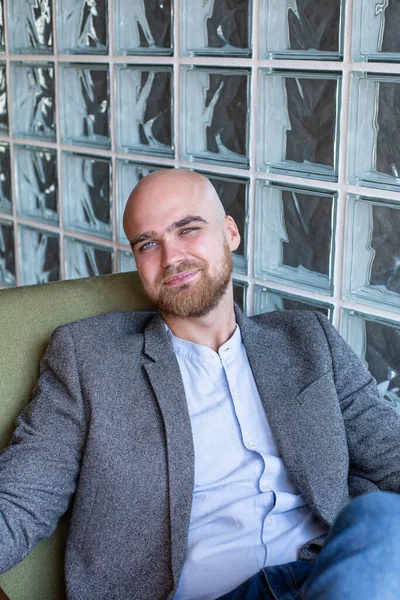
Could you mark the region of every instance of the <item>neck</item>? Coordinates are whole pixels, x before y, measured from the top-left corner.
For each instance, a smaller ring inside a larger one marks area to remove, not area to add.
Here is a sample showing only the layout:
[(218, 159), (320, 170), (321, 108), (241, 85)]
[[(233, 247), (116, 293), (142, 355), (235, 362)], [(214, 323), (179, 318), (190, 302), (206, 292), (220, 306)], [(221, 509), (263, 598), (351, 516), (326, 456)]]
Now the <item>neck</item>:
[(216, 308), (206, 315), (198, 318), (185, 318), (177, 317), (161, 313), (164, 320), (174, 335), (179, 338), (195, 343), (206, 346), (217, 352), (220, 347), (233, 335), (236, 325), (233, 301), (232, 287), (223, 297)]

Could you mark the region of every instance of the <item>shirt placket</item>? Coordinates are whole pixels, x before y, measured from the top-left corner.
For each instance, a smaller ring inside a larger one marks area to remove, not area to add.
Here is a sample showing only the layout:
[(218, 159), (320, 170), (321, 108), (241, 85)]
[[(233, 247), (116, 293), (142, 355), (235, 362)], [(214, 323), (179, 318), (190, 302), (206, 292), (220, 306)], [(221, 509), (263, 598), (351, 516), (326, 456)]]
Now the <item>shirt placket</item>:
[[(222, 356), (221, 360), (224, 368), (235, 411), (239, 424), (242, 437), (242, 443), (248, 450), (258, 455), (263, 460), (263, 467), (261, 471), (257, 470), (258, 482), (258, 486), (260, 493), (258, 500), (265, 510), (265, 514), (261, 528), (261, 544), (255, 548), (260, 568), (266, 564), (267, 556), (267, 547), (268, 539), (274, 536), (274, 530), (276, 526), (276, 522), (271, 514), (274, 504), (275, 495), (272, 489), (272, 485), (266, 463), (266, 456), (263, 450), (265, 444), (260, 424), (263, 419), (262, 413), (259, 420), (257, 418), (249, 420), (243, 412), (240, 400), (240, 371), (235, 366), (235, 357), (228, 353), (221, 352)], [(266, 499), (265, 494), (271, 496)], [(257, 389), (255, 392), (258, 395)]]

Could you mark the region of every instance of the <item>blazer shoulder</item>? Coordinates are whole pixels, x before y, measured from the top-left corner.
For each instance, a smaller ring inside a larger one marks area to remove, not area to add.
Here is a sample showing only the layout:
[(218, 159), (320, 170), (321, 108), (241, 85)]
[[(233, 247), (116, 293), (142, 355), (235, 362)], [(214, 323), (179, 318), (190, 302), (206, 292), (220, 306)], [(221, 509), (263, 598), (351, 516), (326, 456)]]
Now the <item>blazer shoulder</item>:
[(252, 323), (256, 324), (259, 331), (260, 335), (267, 336), (269, 340), (274, 339), (281, 342), (286, 341), (285, 348), (287, 348), (287, 344), (294, 348), (300, 349), (308, 354), (314, 352), (325, 352), (330, 354), (331, 348), (329, 337), (340, 337), (339, 335), (325, 315), (318, 311), (298, 310), (286, 310), (284, 311), (274, 311), (257, 315), (251, 318)]
[(150, 311), (124, 311), (122, 312), (114, 312), (86, 318), (62, 325), (56, 328), (53, 334), (61, 334), (65, 332), (71, 333), (73, 337), (92, 336), (98, 337), (143, 334), (144, 330), (149, 322), (157, 313)]
[(321, 320), (328, 323), (328, 319), (320, 311), (298, 310), (287, 310), (283, 311), (273, 311), (253, 316), (251, 320), (260, 325), (268, 325), (285, 328), (288, 327), (302, 327), (306, 329), (312, 327), (312, 328), (319, 327)]

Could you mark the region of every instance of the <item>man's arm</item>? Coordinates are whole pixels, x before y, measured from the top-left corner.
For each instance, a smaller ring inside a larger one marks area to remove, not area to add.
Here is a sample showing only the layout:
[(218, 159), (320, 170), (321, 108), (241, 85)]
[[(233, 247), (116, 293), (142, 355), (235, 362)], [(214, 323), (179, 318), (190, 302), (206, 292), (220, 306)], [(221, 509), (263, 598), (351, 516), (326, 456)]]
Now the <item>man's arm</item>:
[(50, 535), (56, 527), (59, 517), (66, 511), (75, 488), (80, 465), (82, 448), (85, 440), (86, 421), (73, 340), (68, 325), (55, 330), (41, 363), (40, 378), (34, 390), (34, 399), (17, 419), (17, 427), (13, 435), (11, 444), (0, 456), (0, 572), (6, 571), (22, 560), (39, 540)]
[[(325, 333), (331, 352), (334, 378), (337, 392), (345, 424), (350, 460), (350, 476), (372, 482), (383, 490), (389, 490), (400, 493), (400, 416), (388, 405), (380, 399), (375, 380), (365, 367), (361, 360), (349, 347), (326, 318), (320, 313), (315, 313)], [(360, 490), (364, 489), (361, 482)]]

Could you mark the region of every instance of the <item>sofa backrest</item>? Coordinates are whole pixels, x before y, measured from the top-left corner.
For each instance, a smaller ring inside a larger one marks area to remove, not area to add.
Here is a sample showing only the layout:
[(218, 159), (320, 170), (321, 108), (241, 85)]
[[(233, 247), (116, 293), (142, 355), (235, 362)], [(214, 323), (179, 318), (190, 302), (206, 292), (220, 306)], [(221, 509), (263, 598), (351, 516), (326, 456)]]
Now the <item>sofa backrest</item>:
[[(141, 291), (137, 273), (126, 273), (3, 290), (0, 291), (0, 448), (4, 447), (10, 439), (15, 419), (30, 399), (31, 391), (38, 376), (40, 359), (51, 333), (57, 326), (87, 317), (111, 312), (131, 310), (146, 310), (152, 307)], [(9, 571), (0, 575), (0, 586), (12, 600), (64, 600), (63, 555), (67, 526), (67, 517), (63, 517), (52, 537), (41, 541), (21, 563)]]

